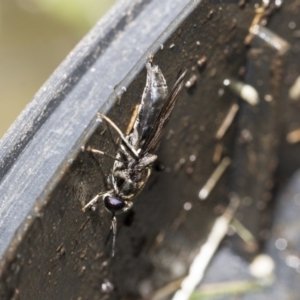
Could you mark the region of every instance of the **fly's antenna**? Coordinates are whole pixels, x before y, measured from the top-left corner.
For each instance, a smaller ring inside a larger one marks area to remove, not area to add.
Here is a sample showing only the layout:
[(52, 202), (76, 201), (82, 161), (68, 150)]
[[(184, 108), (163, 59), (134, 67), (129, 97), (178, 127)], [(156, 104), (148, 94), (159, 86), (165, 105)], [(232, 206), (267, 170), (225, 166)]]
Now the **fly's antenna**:
[(106, 240), (105, 244), (107, 244), (110, 239), (111, 235), (112, 237), (112, 249), (111, 256), (114, 257), (115, 253), (116, 236), (117, 234), (117, 220), (115, 215), (113, 213), (111, 221), (111, 225), (109, 233)]
[(111, 222), (112, 239), (112, 252), (111, 254), (113, 258), (115, 254), (115, 247), (117, 231), (117, 220), (115, 215), (113, 215)]
[(99, 150), (89, 147), (88, 146), (86, 150), (90, 152), (95, 154), (104, 155), (109, 157), (113, 159), (114, 160), (118, 161), (122, 163), (123, 163), (125, 162), (121, 160), (110, 154), (106, 152), (104, 152), (100, 150)]

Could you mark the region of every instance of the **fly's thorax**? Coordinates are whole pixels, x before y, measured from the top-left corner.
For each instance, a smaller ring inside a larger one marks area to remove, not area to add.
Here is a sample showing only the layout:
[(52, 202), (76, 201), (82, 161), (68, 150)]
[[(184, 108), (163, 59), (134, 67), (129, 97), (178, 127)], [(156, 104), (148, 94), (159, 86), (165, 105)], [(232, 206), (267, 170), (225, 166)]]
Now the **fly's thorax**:
[(123, 170), (131, 167), (129, 166), (133, 164), (137, 161), (137, 158), (132, 155), (129, 150), (126, 149), (126, 145), (125, 147), (122, 143), (116, 155), (116, 159), (113, 166), (113, 172), (119, 170)]
[(135, 190), (134, 194), (131, 199), (135, 197), (141, 192), (145, 185), (148, 180), (148, 179), (151, 174), (152, 169), (150, 168), (146, 168), (141, 172), (140, 173), (140, 180), (139, 178), (138, 182), (134, 183), (134, 186)]
[(118, 197), (128, 201), (132, 201), (132, 200), (143, 188), (151, 173), (151, 168), (145, 168), (141, 170), (137, 170), (133, 168), (129, 168), (131, 169), (115, 170), (111, 177), (112, 188), (117, 196)]

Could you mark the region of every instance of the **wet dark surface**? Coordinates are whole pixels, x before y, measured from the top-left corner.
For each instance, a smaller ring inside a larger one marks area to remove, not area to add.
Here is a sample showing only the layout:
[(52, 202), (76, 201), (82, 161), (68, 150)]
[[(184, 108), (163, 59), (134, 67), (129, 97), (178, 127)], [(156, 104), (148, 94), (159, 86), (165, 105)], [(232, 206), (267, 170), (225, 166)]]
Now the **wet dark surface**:
[[(251, 275), (249, 263), (236, 254), (228, 244), (227, 239), (213, 259), (209, 267), (202, 283), (202, 287), (215, 287), (216, 292), (218, 283), (223, 285), (223, 291), (227, 285), (236, 282), (236, 287), (242, 283), (249, 283), (257, 281), (256, 288), (250, 288), (242, 293), (238, 298), (245, 300), (289, 299), (294, 300), (299, 299), (299, 279), (300, 275), (299, 244), (299, 229), (300, 193), (299, 188), (300, 174), (298, 170), (292, 177), (280, 190), (275, 200), (276, 202), (272, 221), (273, 225), (268, 238), (261, 250), (264, 253), (268, 255), (273, 259), (275, 266), (274, 277), (268, 285), (264, 280), (260, 280)], [(215, 296), (208, 296), (203, 299), (211, 299), (226, 300), (233, 299), (234, 292), (229, 293), (229, 295), (223, 295), (219, 286), (219, 292), (215, 293)]]
[[(262, 248), (270, 236), (272, 194), (298, 167), (297, 144), (290, 153), (291, 146), (283, 141), (292, 118), (296, 120), (297, 110), (286, 104), (287, 92), (296, 75), (289, 80), (290, 68), (297, 74), (296, 66), (286, 63), (293, 60), (294, 51), (279, 57), (276, 52), (255, 39), (250, 49), (243, 44), (254, 15), (253, 3), (248, 3), (242, 8), (235, 3), (192, 2), (177, 18), (174, 22), (139, 61), (132, 62), (132, 71), (115, 87), (115, 91), (107, 100), (103, 99), (101, 111), (106, 113), (125, 132), (133, 110), (139, 102), (145, 83), (146, 74), (144, 66), (148, 54), (154, 54), (154, 63), (159, 65), (167, 80), (168, 86), (172, 86), (181, 71), (187, 69), (188, 86), (183, 89), (158, 151), (159, 162), (142, 193), (137, 197), (131, 211), (118, 217), (119, 228), (115, 258), (110, 257), (110, 245), (105, 245), (110, 223), (110, 216), (100, 204), (97, 210), (82, 213), (81, 208), (99, 192), (105, 189), (104, 182), (114, 163), (110, 157), (93, 158), (87, 151), (81, 151), (81, 146), (90, 146), (111, 153), (115, 153), (117, 136), (104, 123), (96, 124), (92, 118), (96, 115), (91, 112), (86, 123), (92, 124), (79, 132), (71, 131), (67, 137), (63, 135), (67, 124), (76, 118), (75, 110), (85, 109), (77, 102), (69, 102), (69, 97), (88, 99), (94, 104), (101, 93), (96, 84), (99, 80), (105, 82), (106, 78), (99, 78), (98, 69), (107, 68), (107, 77), (113, 70), (114, 62), (110, 60), (110, 69), (101, 59), (104, 54), (100, 51), (93, 51), (89, 78), (81, 74), (82, 67), (78, 61), (78, 68), (70, 73), (71, 86), (62, 93), (59, 108), (65, 108), (68, 113), (64, 118), (56, 118), (56, 110), (44, 116), (49, 120), (47, 127), (35, 128), (29, 133), (26, 147), (30, 147), (44, 130), (51, 133), (52, 126), (61, 125), (61, 130), (52, 133), (57, 142), (49, 151), (46, 143), (42, 146), (53, 155), (62, 155), (60, 165), (56, 168), (42, 193), (35, 192), (42, 177), (38, 177), (32, 172), (26, 173), (28, 189), (23, 190), (23, 199), (34, 199), (36, 203), (21, 226), (10, 245), (4, 252), (1, 265), (0, 299), (150, 299), (154, 292), (168, 283), (184, 276), (199, 247), (204, 243), (216, 218), (228, 204), (228, 192), (236, 191), (242, 200), (237, 217), (252, 233)], [(215, 134), (233, 103), (239, 103), (240, 111), (222, 140), (223, 150), (222, 157), (230, 157), (232, 162), (206, 201), (199, 201), (198, 193), (216, 167), (212, 160), (216, 145)], [(239, 98), (222, 85), (225, 78), (244, 80), (256, 88), (261, 98), (257, 107), (242, 102)], [(248, 248), (237, 236), (228, 241), (233, 250), (248, 259), (257, 254), (259, 248)], [(2, 191), (10, 195), (5, 185), (25, 154), (20, 153), (14, 157), (16, 163), (5, 164), (6, 176), (2, 183)], [(275, 30), (281, 14), (290, 17), (289, 11), (283, 6), (282, 10), (275, 12), (270, 25)], [(62, 140), (70, 146), (69, 152), (63, 154), (59, 147)], [(19, 192), (10, 197), (10, 203), (17, 203), (22, 199)], [(146, 12), (151, 5), (151, 1), (140, 6), (141, 14)], [(125, 59), (126, 53), (120, 44), (120, 59)], [(32, 161), (38, 156), (33, 152), (27, 156)], [(264, 95), (272, 95), (272, 102), (265, 101)], [(131, 31), (132, 46), (136, 47), (134, 40), (135, 33)], [(91, 52), (86, 52), (79, 48), (78, 53), (85, 55)], [(188, 201), (191, 210), (183, 209)], [(282, 111), (287, 112), (286, 118), (282, 118)], [(12, 161), (12, 157), (6, 156), (6, 161)], [(7, 153), (15, 153), (11, 147)], [(21, 139), (14, 146), (21, 145)], [(60, 77), (56, 74), (54, 81)], [(126, 27), (121, 30), (132, 30)]]

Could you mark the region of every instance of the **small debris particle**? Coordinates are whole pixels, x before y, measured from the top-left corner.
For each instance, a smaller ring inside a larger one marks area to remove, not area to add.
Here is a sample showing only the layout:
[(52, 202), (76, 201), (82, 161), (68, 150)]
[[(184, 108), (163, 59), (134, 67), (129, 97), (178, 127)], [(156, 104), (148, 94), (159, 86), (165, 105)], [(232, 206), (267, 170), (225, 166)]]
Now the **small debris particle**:
[(212, 19), (214, 12), (214, 10), (210, 10), (207, 16), (208, 19)]
[(192, 75), (185, 84), (185, 86), (188, 90), (189, 89), (195, 85), (197, 80), (197, 76), (196, 75)]
[(203, 70), (205, 67), (206, 66), (207, 58), (206, 56), (202, 56), (197, 62), (197, 64), (200, 70)]

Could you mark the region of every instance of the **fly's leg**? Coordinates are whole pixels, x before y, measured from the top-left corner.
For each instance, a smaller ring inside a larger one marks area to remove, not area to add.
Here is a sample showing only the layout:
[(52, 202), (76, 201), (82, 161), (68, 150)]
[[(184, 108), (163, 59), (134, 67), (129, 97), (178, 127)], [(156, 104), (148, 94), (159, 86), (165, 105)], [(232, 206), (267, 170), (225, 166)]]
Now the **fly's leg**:
[(103, 194), (104, 193), (100, 193), (98, 194), (88, 203), (82, 208), (83, 213), (84, 212), (88, 209), (94, 207), (94, 205), (98, 202), (100, 198)]
[(139, 154), (138, 153), (129, 142), (122, 132), (117, 126), (114, 122), (104, 115), (103, 115), (99, 113), (98, 112), (97, 116), (103, 119), (109, 123), (116, 131), (119, 135), (124, 143), (127, 147), (134, 155), (137, 158), (139, 158)]
[[(86, 150), (90, 152), (92, 154), (91, 156), (99, 166), (99, 169), (102, 175), (102, 177), (103, 183), (106, 189), (106, 190), (111, 189), (111, 185), (109, 181), (109, 179), (107, 183), (105, 179), (104, 181), (105, 175), (98, 161), (95, 157), (94, 154), (107, 155), (115, 160), (119, 160), (118, 159), (106, 153), (99, 150), (93, 149), (89, 147)], [(100, 192), (82, 208), (83, 213), (84, 212), (88, 209), (90, 208), (94, 208), (97, 203), (98, 203), (100, 199), (106, 192)]]
[(95, 197), (83, 207), (82, 210), (84, 212), (89, 208), (90, 208), (94, 207), (96, 203), (98, 203), (100, 199), (100, 198), (106, 193), (102, 192), (98, 194)]
[(113, 160), (117, 160), (118, 161), (123, 162), (123, 161), (112, 155), (108, 153), (104, 152), (100, 150), (95, 149), (90, 147), (89, 146), (86, 150), (92, 153), (100, 155), (104, 155), (109, 157), (113, 159)]

